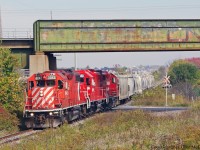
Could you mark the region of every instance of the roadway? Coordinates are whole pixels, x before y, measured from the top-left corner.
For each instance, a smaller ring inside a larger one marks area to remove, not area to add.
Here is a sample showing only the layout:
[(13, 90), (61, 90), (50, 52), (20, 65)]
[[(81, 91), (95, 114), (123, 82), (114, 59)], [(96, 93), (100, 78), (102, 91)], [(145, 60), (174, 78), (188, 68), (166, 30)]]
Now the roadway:
[(113, 108), (113, 110), (120, 110), (124, 111), (135, 110), (141, 110), (151, 112), (159, 112), (174, 111), (183, 111), (191, 109), (188, 107), (175, 107), (157, 106), (159, 107), (151, 106), (131, 106), (130, 103), (132, 102), (128, 102), (127, 104), (116, 106), (118, 107)]

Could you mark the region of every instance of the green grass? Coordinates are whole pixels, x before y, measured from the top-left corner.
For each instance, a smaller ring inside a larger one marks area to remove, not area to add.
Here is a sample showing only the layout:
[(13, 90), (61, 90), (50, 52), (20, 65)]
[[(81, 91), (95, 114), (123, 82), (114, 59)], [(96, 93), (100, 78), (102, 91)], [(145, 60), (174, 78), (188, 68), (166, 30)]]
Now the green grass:
[[(133, 97), (132, 96), (133, 103), (132, 101), (132, 105), (152, 106), (165, 106), (166, 102), (166, 96), (165, 89), (164, 89), (160, 87), (156, 87), (155, 89), (150, 89), (145, 91), (141, 94), (137, 95)], [(189, 101), (184, 97), (181, 95), (177, 95), (175, 96), (175, 100), (172, 99), (172, 95), (169, 91), (167, 100), (168, 106), (177, 106), (175, 107), (181, 106), (186, 107), (191, 105), (192, 104), (191, 101)]]
[(195, 111), (199, 111), (200, 109), (200, 101), (198, 99), (196, 102), (195, 100), (192, 104), (192, 110)]
[(67, 149), (89, 150), (108, 149), (112, 150), (119, 149), (139, 149), (148, 149), (190, 149), (194, 148), (198, 149), (200, 144), (200, 110), (191, 110), (175, 115), (166, 115), (158, 116), (141, 111), (115, 112), (111, 112), (102, 114), (98, 114), (94, 117), (90, 119), (83, 124), (74, 127), (67, 125), (62, 126), (61, 128), (55, 129), (49, 129), (38, 135), (34, 139), (30, 140), (25, 140), (16, 146), (7, 146), (2, 149), (28, 149), (33, 150), (54, 149), (69, 150)]

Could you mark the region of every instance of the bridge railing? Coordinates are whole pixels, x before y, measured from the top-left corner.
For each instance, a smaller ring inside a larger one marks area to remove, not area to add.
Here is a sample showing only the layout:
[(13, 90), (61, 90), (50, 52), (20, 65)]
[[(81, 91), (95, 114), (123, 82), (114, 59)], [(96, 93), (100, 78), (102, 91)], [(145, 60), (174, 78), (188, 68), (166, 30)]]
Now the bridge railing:
[(30, 70), (28, 69), (21, 69), (20, 68), (19, 73), (21, 76), (22, 77), (29, 77), (30, 75)]
[(9, 38), (13, 39), (22, 38), (33, 38), (33, 30), (30, 28), (31, 29), (27, 28), (4, 28), (3, 27), (2, 32), (0, 36), (2, 38)]

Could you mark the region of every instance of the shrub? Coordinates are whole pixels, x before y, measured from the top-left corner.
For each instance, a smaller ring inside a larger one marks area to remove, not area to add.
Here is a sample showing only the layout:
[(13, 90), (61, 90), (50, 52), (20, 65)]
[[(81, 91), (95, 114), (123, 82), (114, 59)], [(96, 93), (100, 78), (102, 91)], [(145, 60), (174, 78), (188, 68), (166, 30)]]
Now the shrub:
[(1, 133), (0, 131), (0, 136), (2, 136), (6, 134), (11, 133), (18, 131), (19, 120), (18, 119), (15, 115), (11, 114), (6, 110), (1, 107), (3, 106), (0, 106), (0, 129)]
[(10, 49), (0, 48), (0, 89), (0, 103), (4, 106), (2, 107), (6, 108), (9, 112), (17, 114), (20, 110), (21, 113), (23, 106), (22, 108), (23, 100), (23, 92), (24, 86), (18, 81), (19, 79), (19, 75), (17, 72), (18, 62), (16, 58), (12, 55)]

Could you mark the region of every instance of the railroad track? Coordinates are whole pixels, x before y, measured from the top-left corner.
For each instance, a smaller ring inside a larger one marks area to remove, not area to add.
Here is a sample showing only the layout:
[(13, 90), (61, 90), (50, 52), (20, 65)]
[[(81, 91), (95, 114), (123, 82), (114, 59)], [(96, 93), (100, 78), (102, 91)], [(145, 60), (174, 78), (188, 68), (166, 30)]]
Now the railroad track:
[(41, 132), (43, 130), (34, 130), (30, 129), (32, 130), (27, 130), (19, 132), (5, 136), (0, 138), (0, 146), (7, 143), (11, 143), (16, 142), (14, 143), (20, 142), (20, 140), (28, 137), (34, 134)]
[[(44, 131), (44, 129), (42, 130), (35, 130), (31, 129), (29, 130), (21, 131), (13, 134), (7, 135), (3, 137), (0, 138), (0, 148), (5, 144), (15, 144), (20, 143), (21, 140), (27, 138), (29, 138), (34, 135), (40, 132)], [(76, 126), (82, 124), (87, 120), (90, 119), (96, 115), (94, 114), (103, 113), (101, 112), (97, 112), (99, 113), (91, 114), (80, 119), (76, 119), (73, 121), (67, 124), (69, 124), (69, 126)], [(106, 110), (105, 112), (107, 112)]]
[[(31, 129), (29, 130), (21, 131), (13, 134), (7, 135), (3, 137), (0, 138), (0, 148), (5, 144), (15, 144), (20, 143), (21, 140), (27, 138), (28, 138), (34, 135), (43, 131), (44, 131), (44, 129), (42, 130), (35, 130)], [(73, 122), (69, 123), (69, 126), (76, 126), (80, 124), (82, 124), (87, 120), (95, 116), (95, 114), (91, 114), (93, 115), (90, 115), (84, 118), (72, 121)]]

